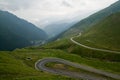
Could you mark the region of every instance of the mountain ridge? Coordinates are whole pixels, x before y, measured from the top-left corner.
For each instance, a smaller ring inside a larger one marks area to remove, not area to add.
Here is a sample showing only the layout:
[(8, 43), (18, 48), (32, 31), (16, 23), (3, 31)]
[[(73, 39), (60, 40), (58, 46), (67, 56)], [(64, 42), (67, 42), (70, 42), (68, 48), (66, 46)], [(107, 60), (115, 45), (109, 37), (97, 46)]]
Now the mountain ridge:
[(1, 43), (0, 48), (1, 48), (0, 50), (12, 50), (16, 48), (21, 48), (23, 47), (32, 45), (36, 43), (36, 41), (42, 41), (47, 39), (47, 34), (42, 30), (36, 27), (36, 26), (29, 22), (19, 18), (16, 16), (12, 14), (7, 11), (0, 11), (0, 27), (1, 25), (0, 30), (0, 45)]
[(62, 36), (61, 34), (61, 37), (66, 37), (69, 36), (67, 37), (71, 36), (70, 37), (75, 35), (79, 33), (80, 31), (84, 31), (94, 25), (100, 21), (104, 19), (108, 16), (117, 12), (120, 12), (120, 1), (118, 1), (112, 4), (108, 7), (95, 13), (84, 19), (79, 22), (78, 23), (74, 25), (69, 29), (64, 32)]

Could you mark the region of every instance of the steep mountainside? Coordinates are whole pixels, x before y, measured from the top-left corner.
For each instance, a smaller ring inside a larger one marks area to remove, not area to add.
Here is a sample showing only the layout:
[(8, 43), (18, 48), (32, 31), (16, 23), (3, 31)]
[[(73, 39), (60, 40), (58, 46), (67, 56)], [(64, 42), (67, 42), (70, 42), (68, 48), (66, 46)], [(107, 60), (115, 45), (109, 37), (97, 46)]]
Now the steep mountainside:
[(84, 19), (75, 25), (71, 28), (65, 32), (63, 33), (62, 37), (73, 36), (75, 34), (79, 33), (80, 31), (84, 31), (85, 29), (94, 25), (98, 22), (102, 20), (108, 16), (112, 14), (120, 11), (120, 1), (117, 1), (117, 2), (106, 8), (90, 16), (85, 19)]
[(29, 45), (33, 45), (35, 43), (39, 41), (39, 42), (44, 40), (48, 38), (47, 37), (46, 33), (42, 30), (38, 28), (34, 25), (22, 19), (21, 19), (10, 13), (5, 11), (0, 11), (0, 50), (12, 50), (16, 48), (19, 48), (24, 47)]
[(120, 13), (115, 13), (117, 14), (114, 14), (110, 16), (109, 16), (105, 19), (95, 25), (88, 30), (80, 37), (76, 39), (76, 40), (80, 42), (84, 42), (84, 44), (91, 45), (93, 44), (94, 46), (99, 47), (110, 49), (115, 50), (119, 50), (120, 52), (120, 44), (119, 46), (120, 42)]

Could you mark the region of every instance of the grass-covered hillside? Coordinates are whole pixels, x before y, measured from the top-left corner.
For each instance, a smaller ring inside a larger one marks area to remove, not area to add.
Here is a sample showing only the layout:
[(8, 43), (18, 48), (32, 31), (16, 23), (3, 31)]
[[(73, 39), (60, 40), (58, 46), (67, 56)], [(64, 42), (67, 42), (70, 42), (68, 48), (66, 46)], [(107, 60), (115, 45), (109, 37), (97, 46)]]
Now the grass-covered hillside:
[(77, 41), (84, 44), (91, 46), (96, 47), (104, 48), (112, 50), (120, 51), (120, 44), (119, 46), (120, 42), (120, 13), (115, 13), (117, 14), (114, 14), (108, 17), (102, 21), (95, 25), (91, 28), (89, 29), (84, 33), (83, 33), (81, 37), (77, 38), (76, 37), (76, 41)]
[[(45, 79), (50, 80), (76, 80), (68, 77), (63, 76), (55, 75), (49, 73), (36, 70), (34, 66), (36, 61), (42, 58), (49, 57), (61, 57), (59, 56), (66, 58), (67, 58), (68, 54), (65, 53), (59, 50), (42, 50), (38, 49), (34, 50), (28, 49), (22, 49), (24, 50), (19, 50), (11, 52), (0, 52), (0, 80), (47, 80)], [(31, 60), (30, 60), (26, 58), (31, 58)], [(64, 54), (65, 54), (65, 56), (61, 56)], [(71, 57), (73, 56), (71, 55), (70, 55)]]
[[(84, 65), (89, 66), (102, 70), (113, 73), (120, 74), (120, 69), (119, 71), (120, 64), (119, 62), (115, 62), (107, 61), (110, 59), (105, 59), (101, 57), (104, 57), (99, 51), (97, 55), (94, 55), (88, 50), (78, 46), (73, 43), (69, 40), (59, 40), (52, 43), (46, 44), (45, 46), (39, 47), (31, 47), (22, 49), (18, 49), (11, 52), (5, 52), (7, 51), (1, 52), (0, 53), (0, 80), (47, 80), (45, 79), (50, 80), (83, 80), (81, 79), (73, 79), (65, 76), (55, 75), (51, 73), (40, 71), (36, 70), (35, 67), (35, 62), (41, 59), (48, 57), (55, 57), (64, 59), (77, 63)], [(110, 54), (105, 55), (108, 56), (112, 55), (111, 58), (112, 59), (114, 59), (118, 55)], [(95, 57), (94, 58), (92, 57), (93, 55)], [(96, 56), (97, 56), (96, 59), (95, 56)], [(90, 52), (89, 54), (87, 53)]]
[(84, 19), (77, 23), (78, 24), (73, 25), (73, 27), (72, 27), (65, 32), (63, 33), (62, 37), (68, 37), (71, 36), (69, 37), (76, 35), (74, 34), (78, 34), (80, 31), (84, 31), (88, 28), (89, 28), (94, 25), (100, 21), (101, 21), (107, 17), (108, 16), (117, 12), (120, 12), (120, 1), (118, 1), (114, 3), (108, 7), (95, 13), (92, 15)]

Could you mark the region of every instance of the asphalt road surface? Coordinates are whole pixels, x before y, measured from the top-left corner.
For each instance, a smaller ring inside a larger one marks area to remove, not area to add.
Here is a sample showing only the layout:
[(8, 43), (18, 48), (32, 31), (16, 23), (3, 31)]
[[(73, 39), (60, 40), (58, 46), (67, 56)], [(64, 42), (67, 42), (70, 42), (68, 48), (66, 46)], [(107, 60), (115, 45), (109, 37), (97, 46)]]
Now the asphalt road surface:
[(80, 78), (88, 80), (108, 80), (104, 77), (98, 77), (94, 75), (87, 74), (78, 72), (75, 72), (63, 70), (50, 68), (45, 66), (45, 64), (52, 62), (56, 62), (68, 65), (76, 68), (81, 68), (79, 69), (85, 70), (89, 72), (94, 72), (92, 73), (98, 74), (109, 77), (120, 80), (120, 75), (114, 74), (99, 70), (94, 68), (79, 64), (68, 61), (63, 59), (57, 58), (45, 58), (43, 59), (42, 59), (36, 62), (35, 67), (37, 70), (40, 70), (48, 72), (55, 74), (57, 74), (67, 76), (74, 78)]

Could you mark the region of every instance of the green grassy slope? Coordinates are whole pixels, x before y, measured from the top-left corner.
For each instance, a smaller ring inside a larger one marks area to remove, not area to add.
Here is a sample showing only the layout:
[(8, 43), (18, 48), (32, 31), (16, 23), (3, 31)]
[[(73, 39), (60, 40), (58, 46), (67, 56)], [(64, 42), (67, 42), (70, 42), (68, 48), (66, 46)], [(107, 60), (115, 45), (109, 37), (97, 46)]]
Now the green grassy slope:
[[(40, 50), (32, 50), (29, 49), (25, 50), (15, 51), (11, 53), (12, 52), (0, 52), (0, 80), (47, 80), (45, 79), (50, 80), (55, 80), (60, 79), (65, 80), (69, 80), (69, 79), (73, 80), (75, 79), (68, 78), (68, 77), (55, 75), (45, 72), (35, 70), (34, 65), (37, 60), (42, 58), (45, 57), (49, 57), (51, 56), (52, 58), (51, 54), (47, 53), (47, 50), (46, 52), (44, 51), (40, 52)], [(31, 60), (27, 60), (27, 57), (31, 57), (33, 59)], [(54, 54), (53, 52), (53, 56), (56, 56), (56, 58), (58, 54)]]
[(107, 52), (98, 51), (85, 48), (77, 45), (70, 41), (70, 39), (61, 39), (63, 40), (59, 40), (45, 45), (43, 49), (45, 48), (50, 49), (58, 49), (63, 50), (69, 53), (76, 54), (85, 58), (95, 58), (100, 60), (115, 61), (119, 62), (120, 60), (120, 54), (115, 54)]
[[(48, 49), (61, 50), (65, 52), (69, 53), (70, 56), (72, 54), (77, 56), (80, 58), (75, 57), (77, 58), (74, 60), (79, 61), (79, 59), (81, 63), (82, 62), (82, 64), (85, 64), (93, 67), (102, 69), (105, 68), (103, 69), (108, 69), (108, 71), (110, 71), (113, 69), (110, 69), (110, 67), (115, 69), (118, 70), (116, 67), (118, 66), (114, 66), (114, 68), (112, 65), (106, 64), (109, 63), (114, 63), (118, 65), (120, 64), (119, 61), (120, 61), (119, 57), (120, 59), (120, 55), (118, 55), (111, 53), (105, 53), (91, 50), (78, 46), (71, 42), (70, 40), (66, 39), (64, 40), (62, 40), (56, 41), (52, 43), (47, 44), (41, 48), (44, 49)], [(118, 62), (111, 62), (112, 58), (113, 60), (118, 59)], [(86, 62), (86, 60), (90, 61), (89, 60), (92, 62)], [(82, 61), (81, 58), (84, 59), (83, 62)], [(116, 71), (114, 72), (118, 72), (120, 71)], [(74, 59), (74, 57), (72, 58)], [(109, 67), (107, 66), (109, 65)], [(102, 63), (104, 64), (101, 64)]]
[(69, 37), (74, 36), (74, 35), (79, 33), (80, 31), (84, 31), (88, 28), (89, 28), (94, 25), (108, 16), (114, 13), (119, 12), (120, 12), (120, 1), (118, 1), (114, 3), (108, 7), (98, 12), (97, 12), (94, 14), (84, 19), (76, 24), (68, 30), (67, 31), (63, 33), (62, 37)]
[(84, 33), (83, 34), (81, 37), (75, 39), (79, 42), (85, 44), (89, 46), (97, 47), (113, 50), (120, 51), (120, 44), (119, 46), (120, 42), (120, 13), (115, 13), (117, 14), (114, 14), (106, 18), (106, 19), (95, 25)]
[[(74, 79), (67, 77), (58, 75), (54, 75), (50, 73), (46, 72), (39, 71), (35, 70), (34, 66), (36, 61), (43, 58), (49, 57), (53, 57), (62, 58), (73, 62), (78, 63), (85, 65), (86, 65), (99, 69), (110, 72), (118, 74), (120, 74), (120, 69), (119, 71), (120, 63), (118, 62), (113, 62), (100, 60), (99, 58), (94, 58), (82, 56), (82, 53), (81, 55), (73, 51), (77, 49), (80, 50), (77, 52), (81, 51), (82, 48), (79, 47), (72, 43), (68, 40), (61, 40), (53, 43), (47, 44), (45, 46), (41, 47), (32, 47), (21, 49), (16, 50), (12, 52), (0, 52), (0, 80), (32, 80), (44, 80), (48, 79), (49, 80), (54, 80), (58, 79), (63, 80), (82, 80), (80, 79)], [(31, 58), (30, 60), (26, 58)], [(50, 45), (53, 44), (55, 45)]]

